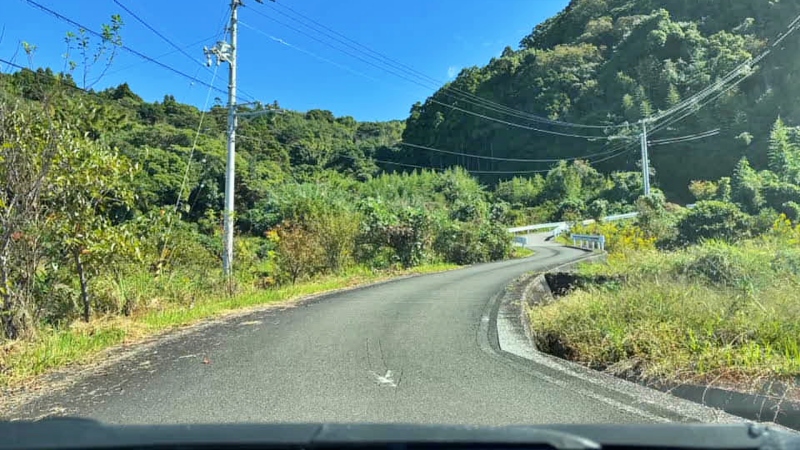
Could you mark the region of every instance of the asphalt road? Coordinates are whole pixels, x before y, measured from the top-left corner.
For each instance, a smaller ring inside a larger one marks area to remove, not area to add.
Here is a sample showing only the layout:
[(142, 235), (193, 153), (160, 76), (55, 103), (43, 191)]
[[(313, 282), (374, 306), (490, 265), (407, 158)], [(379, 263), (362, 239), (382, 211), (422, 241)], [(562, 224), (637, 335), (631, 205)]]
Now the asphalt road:
[(289, 308), (261, 311), (200, 329), (163, 342), (85, 379), (63, 392), (46, 396), (13, 413), (20, 418), (52, 413), (89, 417), (112, 423), (265, 422), (388, 422), (492, 425), (547, 423), (645, 423), (653, 419), (584, 394), (590, 388), (552, 382), (536, 375), (536, 364), (526, 366), (488, 350), (480, 343), (488, 338), (480, 324), (489, 303), (511, 280), (525, 272), (565, 263), (581, 255), (579, 250), (552, 246), (537, 248), (537, 255), (528, 259), (479, 265), (451, 272), (404, 279), (333, 295)]

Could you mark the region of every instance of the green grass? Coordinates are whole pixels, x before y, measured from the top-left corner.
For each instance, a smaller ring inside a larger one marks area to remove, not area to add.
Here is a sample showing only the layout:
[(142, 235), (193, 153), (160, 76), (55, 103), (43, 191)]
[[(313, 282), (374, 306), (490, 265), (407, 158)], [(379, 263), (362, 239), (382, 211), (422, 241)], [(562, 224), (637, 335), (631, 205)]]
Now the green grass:
[(710, 242), (684, 250), (667, 253), (653, 250), (610, 255), (608, 265), (583, 265), (580, 270), (586, 276), (606, 275), (623, 276), (623, 281), (580, 289), (557, 301), (528, 311), (539, 348), (578, 361), (591, 367), (619, 374), (624, 373), (642, 378), (687, 382), (704, 382), (722, 380), (738, 383), (754, 382), (760, 379), (792, 379), (800, 374), (800, 258), (800, 249), (766, 239), (761, 239), (734, 246), (718, 242)]
[(534, 255), (535, 253), (534, 251), (526, 247), (514, 246), (512, 249), (510, 257), (512, 259), (517, 259), (526, 258)]
[(130, 317), (109, 316), (95, 320), (87, 324), (79, 323), (64, 329), (42, 328), (33, 339), (16, 341), (0, 349), (0, 388), (20, 386), (33, 381), (37, 377), (49, 371), (71, 365), (80, 365), (95, 361), (102, 350), (124, 343), (132, 343), (156, 334), (242, 309), (290, 301), (314, 294), (385, 280), (404, 275), (432, 273), (454, 269), (459, 266), (451, 264), (430, 264), (402, 271), (390, 272), (374, 272), (364, 268), (355, 268), (341, 275), (324, 277), (295, 285), (249, 292), (235, 296), (209, 296), (199, 299), (193, 304), (166, 303), (162, 306), (143, 311)]

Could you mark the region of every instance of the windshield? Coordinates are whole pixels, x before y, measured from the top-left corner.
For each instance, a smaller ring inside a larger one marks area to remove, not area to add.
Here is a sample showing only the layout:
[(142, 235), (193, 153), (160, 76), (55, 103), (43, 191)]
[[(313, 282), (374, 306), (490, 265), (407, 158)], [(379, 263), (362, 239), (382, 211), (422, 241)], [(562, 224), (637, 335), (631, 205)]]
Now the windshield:
[(338, 422), (485, 425), (760, 421), (800, 429), (800, 306), (800, 92), (797, 87), (800, 13), (799, 1), (566, 0), (430, 1), (198, 0), (193, 2), (28, 0), (3, 3), (0, 24), (0, 396), (0, 420), (77, 416), (118, 424)]

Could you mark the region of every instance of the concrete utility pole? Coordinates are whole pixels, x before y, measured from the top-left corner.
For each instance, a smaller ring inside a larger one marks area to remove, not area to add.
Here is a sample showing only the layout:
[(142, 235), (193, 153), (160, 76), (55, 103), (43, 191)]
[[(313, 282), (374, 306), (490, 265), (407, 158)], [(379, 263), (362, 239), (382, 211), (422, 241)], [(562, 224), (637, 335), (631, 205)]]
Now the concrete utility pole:
[[(229, 63), (228, 116), (227, 139), (227, 156), (225, 188), (223, 229), (223, 270), (226, 276), (231, 276), (233, 267), (233, 241), (234, 231), (235, 163), (236, 133), (238, 124), (237, 105), (237, 67), (238, 31), (238, 8), (245, 5), (242, 0), (231, 0), (231, 16), (229, 28), (230, 38), (230, 43), (223, 41), (219, 41), (210, 49), (204, 46), (204, 51), (209, 67), (212, 63), (212, 57), (216, 57), (217, 66), (223, 61)], [(255, 1), (263, 4), (263, 0)]]
[(640, 136), (641, 140), (641, 157), (643, 177), (644, 196), (650, 196), (650, 185), (649, 160), (647, 134), (647, 119), (640, 120), (642, 131)]
[(216, 57), (218, 66), (222, 61), (229, 63), (228, 114), (227, 141), (227, 156), (224, 205), (223, 262), (223, 270), (226, 276), (232, 275), (233, 259), (234, 200), (236, 131), (237, 127), (236, 100), (238, 28), (238, 8), (243, 5), (242, 0), (231, 0), (231, 16), (229, 28), (230, 38), (230, 43), (223, 41), (219, 41), (211, 49), (203, 48), (210, 66), (212, 56)]

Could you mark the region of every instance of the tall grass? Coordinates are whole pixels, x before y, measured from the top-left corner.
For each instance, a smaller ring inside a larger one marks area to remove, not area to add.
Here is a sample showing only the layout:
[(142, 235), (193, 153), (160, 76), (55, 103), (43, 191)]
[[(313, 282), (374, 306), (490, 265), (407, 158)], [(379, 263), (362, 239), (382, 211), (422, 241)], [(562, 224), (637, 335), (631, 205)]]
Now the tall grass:
[(734, 245), (712, 241), (687, 249), (668, 253), (653, 250), (610, 255), (608, 265), (586, 265), (581, 270), (586, 275), (612, 275), (623, 278), (621, 283), (591, 286), (576, 291), (559, 301), (530, 310), (530, 319), (540, 348), (613, 373), (626, 373), (649, 379), (701, 382), (716, 379), (741, 382), (767, 378), (791, 379), (800, 373), (800, 248), (765, 238)]
[[(120, 316), (112, 313), (88, 323), (75, 322), (71, 327), (47, 327), (40, 329), (34, 339), (13, 341), (0, 348), (0, 389), (22, 385), (51, 370), (70, 365), (87, 363), (97, 359), (102, 350), (123, 343), (131, 343), (168, 330), (192, 324), (207, 318), (221, 315), (246, 308), (291, 301), (305, 296), (387, 279), (403, 275), (429, 273), (454, 269), (456, 264), (436, 263), (401, 271), (376, 271), (361, 267), (353, 267), (339, 274), (317, 278), (303, 283), (259, 290), (249, 289), (235, 296), (228, 296), (220, 292), (219, 279), (212, 275), (191, 277), (188, 273), (157, 279), (140, 274), (134, 274), (124, 280), (122, 284), (128, 296), (135, 295), (140, 307), (128, 316)], [(115, 289), (110, 283), (107, 288), (111, 290)]]

